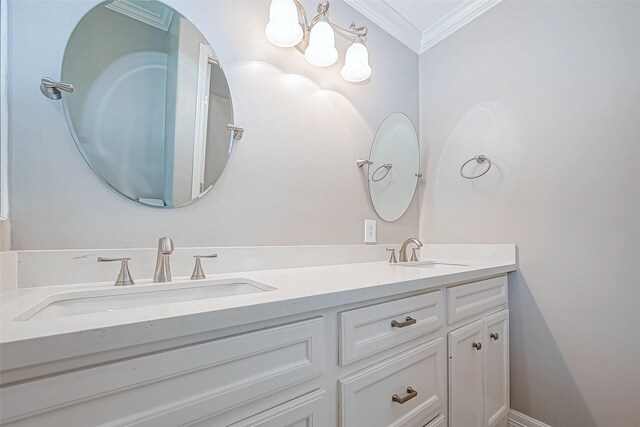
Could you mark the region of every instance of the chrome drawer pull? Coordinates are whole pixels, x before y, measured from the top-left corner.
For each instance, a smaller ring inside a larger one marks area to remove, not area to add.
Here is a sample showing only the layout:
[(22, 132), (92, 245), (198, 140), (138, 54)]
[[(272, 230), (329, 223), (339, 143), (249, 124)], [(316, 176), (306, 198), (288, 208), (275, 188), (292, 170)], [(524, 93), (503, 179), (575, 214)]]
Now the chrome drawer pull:
[(493, 340), (498, 340), (499, 338), (499, 334), (497, 333), (491, 333), (490, 336)]
[(392, 327), (402, 328), (415, 324), (417, 321), (411, 317), (407, 316), (404, 322), (398, 322), (395, 320), (392, 321), (391, 324)]
[(392, 399), (392, 401), (401, 404), (403, 404), (412, 399), (418, 395), (418, 392), (411, 387), (407, 387), (407, 393), (408, 394), (403, 397), (398, 396), (397, 394), (393, 394)]
[(481, 350), (482, 346), (483, 345), (479, 342), (474, 342), (471, 346), (477, 350)]

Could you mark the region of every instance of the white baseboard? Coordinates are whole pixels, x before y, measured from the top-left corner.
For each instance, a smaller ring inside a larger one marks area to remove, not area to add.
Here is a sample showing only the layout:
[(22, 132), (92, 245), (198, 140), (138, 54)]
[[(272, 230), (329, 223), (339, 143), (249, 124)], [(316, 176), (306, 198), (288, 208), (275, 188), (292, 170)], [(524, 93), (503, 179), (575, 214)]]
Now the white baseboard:
[(548, 425), (531, 417), (511, 409), (508, 417), (509, 423), (509, 427), (552, 427)]

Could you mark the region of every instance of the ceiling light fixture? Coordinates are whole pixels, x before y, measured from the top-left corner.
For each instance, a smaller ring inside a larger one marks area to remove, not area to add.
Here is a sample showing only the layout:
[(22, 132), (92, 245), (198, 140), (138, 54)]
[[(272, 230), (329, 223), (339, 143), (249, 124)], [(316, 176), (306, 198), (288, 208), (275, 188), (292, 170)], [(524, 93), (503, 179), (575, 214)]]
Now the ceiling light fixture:
[(296, 47), (310, 64), (320, 67), (327, 67), (335, 63), (338, 58), (338, 53), (335, 47), (335, 31), (353, 41), (346, 53), (345, 63), (341, 71), (342, 78), (350, 82), (361, 82), (367, 80), (372, 72), (368, 62), (368, 52), (364, 42), (368, 29), (364, 27), (356, 27), (355, 23), (351, 24), (349, 28), (345, 29), (331, 22), (328, 17), (329, 1), (320, 2), (317, 8), (318, 14), (312, 19), (310, 25), (304, 8), (298, 0), (272, 0), (270, 7), (270, 18), (265, 30), (265, 34), (268, 40), (276, 46), (285, 47)]

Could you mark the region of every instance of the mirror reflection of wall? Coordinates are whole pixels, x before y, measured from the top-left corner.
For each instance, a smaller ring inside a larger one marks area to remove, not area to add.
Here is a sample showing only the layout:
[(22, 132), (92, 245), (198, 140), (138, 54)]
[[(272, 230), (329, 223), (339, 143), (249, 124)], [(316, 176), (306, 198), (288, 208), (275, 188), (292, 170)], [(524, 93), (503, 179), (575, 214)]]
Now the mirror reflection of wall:
[(8, 54), (7, 29), (9, 20), (7, 14), (8, 9), (6, 3), (0, 1), (0, 90), (0, 251), (8, 250), (9, 246), (9, 231), (8, 220), (9, 212), (8, 205), (9, 195), (8, 168), (9, 164), (8, 153), (9, 135), (8, 126), (9, 122), (8, 111), (8, 72), (4, 71), (8, 64)]
[(91, 10), (77, 25), (67, 45), (61, 78), (74, 84), (74, 93), (64, 97), (68, 120), (79, 148), (95, 173), (119, 193), (135, 201), (148, 205), (168, 207), (184, 206), (205, 193), (217, 180), (226, 164), (229, 135), (226, 125), (233, 122), (231, 99), (225, 76), (212, 49), (204, 37), (191, 23), (170, 7), (156, 1), (137, 2), (118, 0), (104, 3)]

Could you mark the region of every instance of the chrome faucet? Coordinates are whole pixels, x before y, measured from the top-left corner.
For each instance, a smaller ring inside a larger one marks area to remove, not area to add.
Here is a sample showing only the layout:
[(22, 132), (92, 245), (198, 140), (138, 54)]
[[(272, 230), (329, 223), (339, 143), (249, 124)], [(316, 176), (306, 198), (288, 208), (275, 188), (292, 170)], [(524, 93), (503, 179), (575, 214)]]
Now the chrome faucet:
[(174, 249), (174, 245), (172, 239), (165, 237), (160, 238), (158, 243), (157, 260), (153, 280), (154, 283), (158, 283), (171, 282), (170, 257)]
[(399, 255), (399, 262), (406, 262), (408, 261), (407, 254), (407, 248), (409, 244), (414, 243), (420, 249), (423, 245), (421, 241), (416, 238), (409, 238), (402, 244)]

